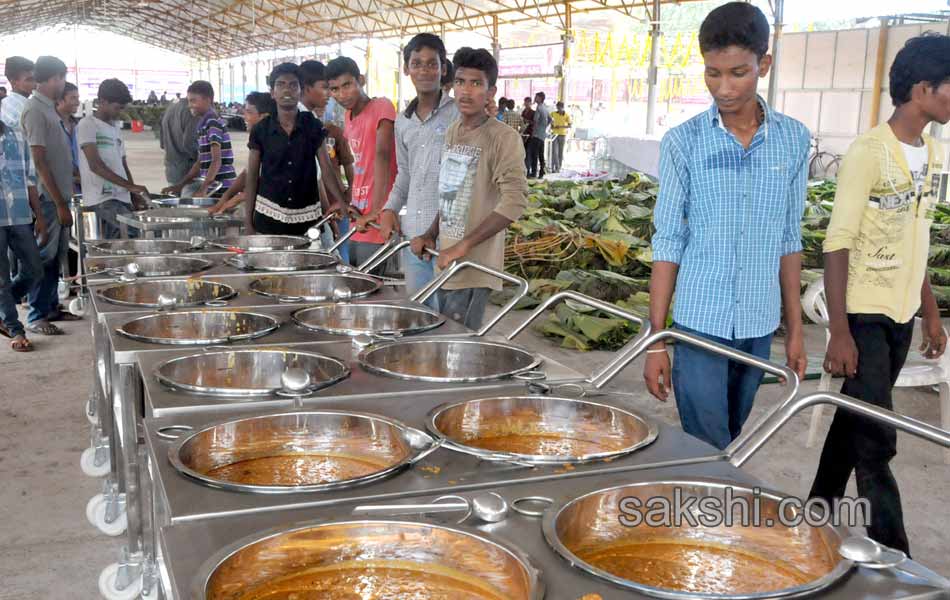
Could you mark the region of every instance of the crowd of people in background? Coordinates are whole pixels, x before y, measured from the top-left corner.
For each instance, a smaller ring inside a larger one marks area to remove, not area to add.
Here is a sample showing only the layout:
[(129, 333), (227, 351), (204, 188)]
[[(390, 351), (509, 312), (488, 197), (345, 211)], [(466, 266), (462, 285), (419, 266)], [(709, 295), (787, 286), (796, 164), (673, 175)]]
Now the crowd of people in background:
[[(210, 212), (242, 211), (247, 233), (304, 235), (326, 214), (335, 216), (319, 234), (326, 243), (355, 229), (341, 253), (352, 265), (362, 265), (396, 234), (412, 240), (401, 259), (408, 294), (415, 292), (450, 264), (464, 258), (502, 271), (506, 230), (527, 206), (528, 180), (563, 168), (565, 143), (573, 125), (561, 101), (552, 111), (543, 92), (524, 98), (519, 111), (513, 99), (495, 98), (499, 67), (488, 49), (459, 48), (450, 62), (440, 37), (422, 32), (404, 46), (402, 67), (416, 95), (399, 111), (390, 99), (368, 95), (365, 76), (352, 58), (277, 64), (268, 78), (269, 90), (248, 94), (242, 111), (249, 130), (247, 168), (238, 174), (234, 167), (235, 149), (209, 81), (191, 82), (184, 99), (150, 93), (148, 103), (166, 105), (159, 136), (165, 152), (166, 193), (216, 197)], [(772, 109), (756, 91), (771, 67), (769, 23), (761, 10), (746, 2), (730, 2), (713, 10), (701, 25), (699, 40), (712, 107), (665, 134), (660, 149), (660, 190), (655, 209), (649, 313), (654, 330), (665, 328), (675, 290), (674, 328), (768, 359), (775, 330), (784, 320), (787, 365), (803, 377), (805, 367), (800, 298), (801, 251), (800, 226), (806, 196), (809, 132), (803, 124)], [(832, 333), (824, 368), (846, 378), (843, 392), (891, 410), (890, 391), (907, 355), (916, 312), (922, 314), (927, 357), (941, 356), (948, 342), (926, 274), (929, 225), (944, 154), (924, 131), (931, 122), (950, 122), (950, 37), (930, 34), (909, 40), (892, 64), (888, 83), (895, 111), (888, 121), (859, 137), (844, 159), (825, 247), (826, 285)], [(61, 335), (55, 321), (73, 318), (58, 305), (57, 287), (72, 219), (68, 200), (79, 191), (107, 238), (124, 234), (116, 217), (144, 204), (148, 190), (134, 182), (116, 120), (131, 98), (126, 84), (112, 78), (99, 85), (96, 111), (76, 123), (77, 90), (65, 81), (66, 64), (45, 55), (34, 63), (22, 57), (7, 58), (5, 74), (12, 88), (0, 102), (2, 153), (0, 168), (0, 329), (18, 352), (33, 348), (25, 333)], [(683, 345), (672, 364), (665, 343), (648, 349), (644, 375), (649, 391), (663, 401), (673, 388), (683, 430), (719, 448), (725, 448), (740, 434), (762, 379), (762, 371)], [(831, 501), (842, 496), (851, 473), (856, 471), (860, 495), (871, 500), (870, 536), (907, 552), (898, 488), (887, 464), (896, 453), (894, 430), (839, 411), (829, 433), (811, 495)], [(448, 282), (430, 304), (474, 331), (480, 328), (491, 291), (501, 289), (500, 279), (470, 268)], [(27, 325), (19, 323), (16, 303), (28, 305)], [(377, 265), (377, 275), (393, 275), (392, 263)]]

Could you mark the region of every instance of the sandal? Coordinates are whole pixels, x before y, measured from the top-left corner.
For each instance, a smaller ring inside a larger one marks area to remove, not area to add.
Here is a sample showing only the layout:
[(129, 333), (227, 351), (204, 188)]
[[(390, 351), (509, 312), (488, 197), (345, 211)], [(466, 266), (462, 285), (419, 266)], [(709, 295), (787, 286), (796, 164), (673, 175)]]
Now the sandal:
[(6, 327), (1, 324), (0, 325), (0, 335), (1, 335), (10, 339), (14, 339), (14, 337)]
[(52, 322), (56, 321), (65, 322), (69, 322), (82, 320), (82, 317), (77, 316), (67, 311), (63, 310), (60, 310), (47, 317), (47, 321)]
[(25, 336), (21, 335), (12, 339), (10, 343), (10, 348), (15, 352), (30, 352), (34, 350), (33, 344)]
[(64, 331), (58, 327), (47, 321), (39, 321), (38, 322), (25, 326), (28, 332), (49, 336), (64, 335)]

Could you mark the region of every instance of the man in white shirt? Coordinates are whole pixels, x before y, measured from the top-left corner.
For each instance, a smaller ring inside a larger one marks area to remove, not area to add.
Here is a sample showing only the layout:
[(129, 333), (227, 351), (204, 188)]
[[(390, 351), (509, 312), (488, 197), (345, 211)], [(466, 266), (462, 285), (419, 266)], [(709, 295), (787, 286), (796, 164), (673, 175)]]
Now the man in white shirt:
[[(146, 187), (135, 184), (126, 161), (125, 147), (119, 131), (114, 122), (125, 107), (132, 99), (127, 86), (118, 79), (107, 79), (100, 84), (98, 92), (98, 108), (94, 113), (83, 118), (78, 125), (76, 134), (78, 144), (81, 150), (80, 169), (84, 207), (93, 209), (99, 222), (101, 238), (112, 239), (121, 237), (121, 227), (117, 219), (118, 215), (131, 214), (133, 207), (133, 194), (147, 197), (148, 193)], [(144, 208), (145, 198), (136, 198), (139, 204)], [(132, 229), (130, 236), (137, 233)]]

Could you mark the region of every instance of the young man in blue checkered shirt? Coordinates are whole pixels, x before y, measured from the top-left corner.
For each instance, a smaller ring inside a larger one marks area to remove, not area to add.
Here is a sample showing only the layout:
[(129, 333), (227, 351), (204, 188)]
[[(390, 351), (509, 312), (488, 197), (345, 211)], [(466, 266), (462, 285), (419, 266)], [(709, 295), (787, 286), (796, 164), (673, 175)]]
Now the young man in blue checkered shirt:
[[(801, 242), (800, 225), (806, 194), (809, 133), (804, 124), (772, 110), (757, 93), (757, 81), (767, 75), (773, 58), (768, 54), (769, 26), (765, 15), (750, 3), (732, 2), (711, 11), (700, 28), (699, 41), (705, 64), (705, 82), (715, 102), (710, 109), (666, 133), (661, 143), (660, 192), (654, 215), (650, 316), (654, 329), (664, 328), (675, 289), (674, 327), (763, 358), (769, 358), (772, 336), (779, 324), (783, 304), (785, 313), (787, 364), (802, 377), (807, 359), (803, 347), (800, 301)], [(660, 400), (667, 400), (671, 379), (683, 430), (721, 449), (737, 437), (750, 412), (763, 372), (684, 344), (677, 345), (673, 366), (662, 343), (648, 350), (644, 376), (650, 392)]]

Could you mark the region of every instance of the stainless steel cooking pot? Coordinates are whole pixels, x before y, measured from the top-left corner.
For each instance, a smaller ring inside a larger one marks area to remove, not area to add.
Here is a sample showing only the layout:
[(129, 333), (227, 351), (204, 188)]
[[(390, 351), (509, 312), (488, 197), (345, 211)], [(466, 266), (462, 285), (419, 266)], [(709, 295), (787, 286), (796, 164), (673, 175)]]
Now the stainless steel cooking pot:
[(283, 302), (320, 302), (329, 300), (365, 297), (379, 290), (381, 282), (376, 278), (358, 273), (334, 273), (295, 274), (289, 275), (269, 275), (251, 282), (248, 288), (253, 292), (261, 295), (275, 298)]
[(417, 338), (382, 343), (368, 347), (359, 354), (359, 362), (367, 371), (400, 379), (431, 382), (452, 383), (491, 381), (526, 374), (542, 364), (542, 359), (536, 354), (515, 345), (481, 339)]
[(427, 434), (391, 419), (365, 413), (324, 410), (315, 410), (240, 418), (209, 426), (186, 437), (169, 449), (169, 460), (178, 471), (207, 485), (230, 490), (257, 493), (282, 493), (315, 492), (348, 488), (385, 478), (420, 461), (438, 448), (438, 442)]
[(445, 317), (423, 305), (412, 303), (381, 303), (369, 301), (326, 303), (302, 309), (293, 313), (292, 318), (299, 326), (315, 331), (337, 335), (407, 335), (419, 333), (439, 327), (445, 322)]
[(330, 269), (339, 264), (339, 259), (329, 253), (300, 250), (290, 250), (288, 251), (265, 251), (234, 255), (226, 259), (227, 263), (239, 269), (249, 271), (285, 272), (292, 271), (305, 271)]
[(142, 277), (159, 277), (191, 275), (208, 269), (213, 266), (213, 262), (200, 258), (195, 257), (146, 255), (135, 257), (91, 257), (86, 259), (86, 269), (88, 273), (113, 272), (117, 274), (126, 273), (129, 265), (133, 263), (138, 267), (135, 275)]
[[(806, 524), (801, 510), (783, 502), (784, 495), (740, 486), (727, 481), (693, 479), (632, 483), (589, 493), (548, 512), (543, 524), (545, 538), (554, 550), (573, 565), (597, 577), (650, 596), (673, 599), (717, 598), (742, 599), (780, 598), (812, 594), (828, 587), (848, 572), (852, 563), (839, 557), (837, 549), (847, 531), (829, 525), (813, 526)], [(664, 507), (673, 507), (667, 520), (659, 519)], [(760, 522), (751, 523), (756, 505)], [(739, 502), (748, 507), (741, 516)], [(725, 522), (727, 512), (733, 523)], [(711, 507), (718, 502), (718, 512)]]
[(190, 278), (185, 279), (153, 280), (118, 284), (98, 289), (96, 293), (106, 301), (117, 305), (160, 308), (225, 305), (227, 301), (238, 294), (230, 285), (199, 279)]
[(160, 207), (167, 207), (171, 208), (180, 207), (199, 207), (206, 208), (215, 205), (219, 200), (219, 198), (209, 197), (193, 197), (183, 198), (175, 196), (165, 195), (151, 195), (150, 202), (154, 205)]
[(182, 390), (204, 395), (250, 397), (284, 393), (285, 387), (282, 379), (286, 371), (293, 369), (302, 371), (307, 378), (308, 386), (287, 395), (302, 396), (330, 386), (348, 377), (351, 371), (344, 362), (332, 357), (315, 353), (276, 348), (254, 348), (240, 350), (208, 351), (172, 359), (158, 366), (155, 372), (156, 378), (165, 385)]
[(615, 458), (634, 451), (651, 443), (656, 439), (658, 430), (656, 424), (632, 412), (586, 400), (538, 395), (538, 396), (485, 398), (441, 405), (433, 409), (427, 417), (427, 427), (434, 434), (445, 439), (444, 446), (453, 450), (473, 455), (485, 460), (499, 460), (545, 464), (576, 463)]
[(134, 212), (134, 217), (142, 223), (163, 224), (210, 222), (217, 220), (227, 220), (232, 218), (226, 215), (209, 215), (206, 208), (192, 207), (159, 208), (143, 211)]
[(210, 240), (206, 243), (212, 246), (223, 249), (241, 252), (260, 252), (282, 250), (295, 250), (309, 247), (311, 242), (307, 237), (283, 235), (242, 235), (222, 237)]
[(133, 319), (115, 330), (128, 338), (150, 343), (176, 345), (189, 345), (220, 344), (243, 340), (253, 339), (267, 335), (279, 328), (280, 322), (272, 316), (252, 312), (224, 310), (194, 310), (188, 311), (165, 312), (147, 315)]
[(242, 540), (211, 557), (203, 566), (192, 587), (192, 597), (208, 600), (248, 600), (269, 597), (344, 598), (488, 600), (542, 600), (544, 588), (539, 572), (524, 553), (506, 544), (461, 529), (408, 521), (358, 520), (304, 525), (291, 529), (273, 530)]
[(135, 239), (124, 240), (94, 241), (87, 242), (88, 247), (102, 254), (129, 255), (176, 254), (196, 250), (189, 242), (181, 240)]

